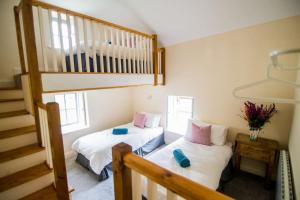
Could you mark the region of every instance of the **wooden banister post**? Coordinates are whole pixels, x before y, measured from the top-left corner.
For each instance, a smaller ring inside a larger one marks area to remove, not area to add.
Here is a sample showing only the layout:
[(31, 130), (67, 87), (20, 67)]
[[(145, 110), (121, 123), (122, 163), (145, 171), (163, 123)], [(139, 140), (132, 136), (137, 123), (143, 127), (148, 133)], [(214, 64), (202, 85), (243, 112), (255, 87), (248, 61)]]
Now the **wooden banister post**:
[(166, 74), (165, 59), (165, 48), (161, 48), (161, 66), (162, 70), (161, 68), (162, 72), (163, 80), (162, 85), (165, 85), (166, 83)]
[(114, 184), (115, 200), (131, 200), (132, 198), (132, 187), (131, 170), (127, 167), (125, 166), (123, 157), (128, 153), (132, 153), (132, 148), (129, 144), (121, 143), (114, 146), (113, 145), (112, 151), (113, 163), (112, 161), (113, 170)]
[(27, 61), (28, 70), (30, 78), (31, 91), (33, 100), (34, 108), (34, 113), (37, 131), (37, 134), (38, 142), (41, 146), (41, 132), (39, 120), (39, 116), (37, 103), (42, 101), (42, 84), (41, 75), (39, 71), (37, 52), (35, 37), (34, 26), (32, 7), (32, 0), (22, 0), (22, 8), (21, 6), (23, 21), (24, 38), (26, 47)]
[(152, 49), (153, 47), (152, 52), (153, 64), (154, 80), (154, 85), (157, 85), (158, 83), (158, 58), (157, 43), (157, 35), (154, 34), (152, 37)]
[(61, 128), (60, 119), (59, 107), (58, 103), (52, 102), (46, 104), (47, 115), (50, 140), (52, 153), (53, 165), (55, 179), (55, 183), (57, 194), (57, 198), (60, 200), (68, 200), (69, 198), (68, 186), (66, 169), (65, 162), (63, 143)]

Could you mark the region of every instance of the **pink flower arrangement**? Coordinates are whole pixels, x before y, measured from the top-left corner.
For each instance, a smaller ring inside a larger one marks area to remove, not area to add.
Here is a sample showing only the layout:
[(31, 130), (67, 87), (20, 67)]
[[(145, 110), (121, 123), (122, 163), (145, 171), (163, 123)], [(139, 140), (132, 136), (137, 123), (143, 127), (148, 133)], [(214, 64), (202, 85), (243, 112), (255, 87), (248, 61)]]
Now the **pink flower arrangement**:
[(265, 123), (269, 123), (273, 115), (278, 111), (276, 108), (274, 103), (270, 105), (266, 105), (260, 104), (262, 105), (256, 105), (256, 104), (249, 101), (248, 101), (244, 103), (244, 110), (242, 110), (242, 114), (243, 112), (242, 118), (248, 122), (249, 127), (251, 131), (254, 130), (260, 130), (264, 127)]

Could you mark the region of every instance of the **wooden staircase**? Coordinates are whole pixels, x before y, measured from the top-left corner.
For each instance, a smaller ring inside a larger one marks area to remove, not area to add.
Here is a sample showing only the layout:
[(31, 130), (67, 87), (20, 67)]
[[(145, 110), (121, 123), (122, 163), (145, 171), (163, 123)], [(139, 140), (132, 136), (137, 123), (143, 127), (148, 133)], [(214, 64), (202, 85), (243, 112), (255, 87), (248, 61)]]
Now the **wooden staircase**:
[(49, 168), (45, 161), (46, 161), (45, 149), (37, 144), (37, 136), (34, 118), (29, 112), (25, 110), (25, 105), (23, 97), (23, 92), (21, 89), (9, 88), (0, 89), (0, 199), (6, 200), (25, 199), (46, 199), (48, 200), (57, 199), (56, 195), (56, 191), (53, 185), (54, 179), (53, 170)]

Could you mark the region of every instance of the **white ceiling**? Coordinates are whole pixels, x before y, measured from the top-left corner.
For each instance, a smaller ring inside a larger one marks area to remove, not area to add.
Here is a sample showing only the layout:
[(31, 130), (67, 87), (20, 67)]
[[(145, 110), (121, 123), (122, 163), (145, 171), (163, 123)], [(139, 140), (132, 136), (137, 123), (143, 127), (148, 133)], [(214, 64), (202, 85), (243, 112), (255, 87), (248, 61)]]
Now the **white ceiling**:
[(300, 0), (83, 0), (43, 0), (43, 1), (86, 14), (148, 33), (156, 33), (161, 43), (165, 46), (171, 45), (194, 39), (241, 28), (263, 23), (296, 15), (300, 15)]

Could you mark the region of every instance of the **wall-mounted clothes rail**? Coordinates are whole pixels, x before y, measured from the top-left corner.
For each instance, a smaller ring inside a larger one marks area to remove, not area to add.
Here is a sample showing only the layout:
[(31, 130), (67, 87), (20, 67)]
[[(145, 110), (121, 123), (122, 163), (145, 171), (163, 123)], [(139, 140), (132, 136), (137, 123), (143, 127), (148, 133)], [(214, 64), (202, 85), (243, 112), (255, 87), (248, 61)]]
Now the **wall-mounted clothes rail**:
[(294, 88), (300, 88), (300, 84), (298, 84), (295, 82), (284, 80), (279, 79), (271, 75), (271, 71), (272, 69), (276, 69), (278, 68), (282, 70), (296, 71), (300, 70), (300, 67), (286, 68), (282, 65), (279, 67), (278, 60), (278, 56), (280, 55), (294, 53), (300, 53), (300, 49), (293, 49), (289, 50), (279, 51), (274, 51), (270, 53), (271, 60), (272, 64), (267, 67), (267, 78), (260, 81), (255, 82), (241, 86), (234, 88), (233, 92), (233, 96), (238, 99), (243, 100), (253, 100), (266, 102), (277, 103), (281, 103), (298, 104), (300, 103), (300, 99), (275, 98), (269, 97), (264, 97), (244, 96), (238, 95), (238, 92), (245, 89), (251, 88), (255, 86), (263, 84), (271, 81), (279, 83), (283, 85), (290, 86)]

